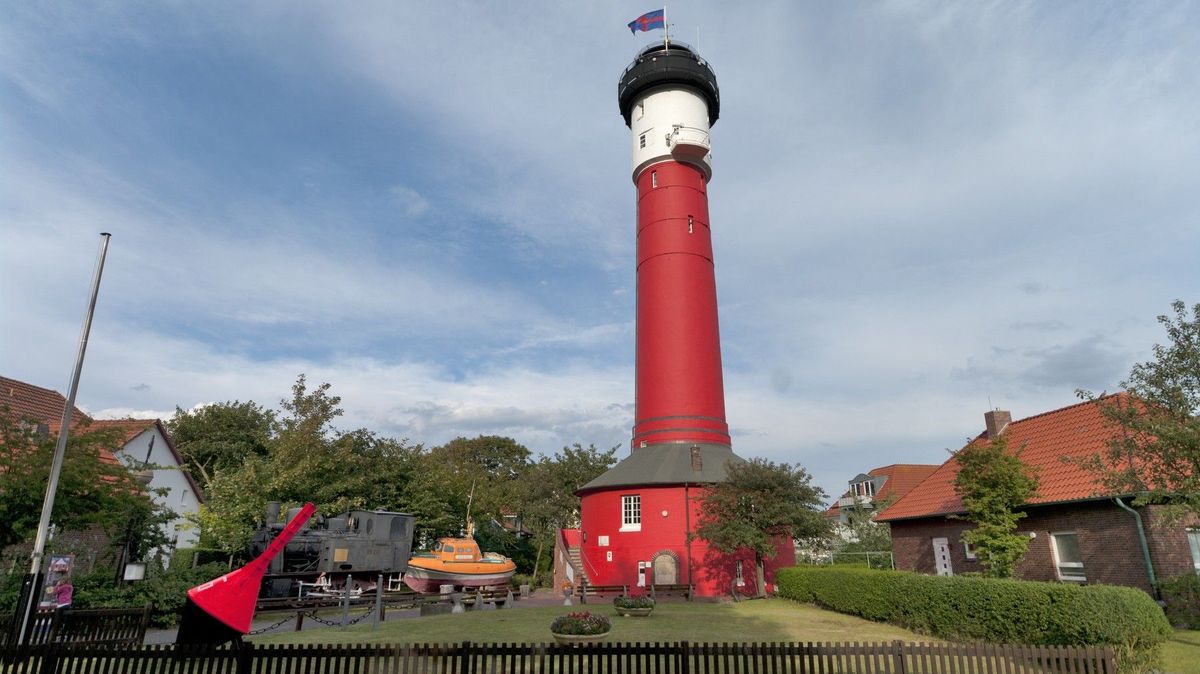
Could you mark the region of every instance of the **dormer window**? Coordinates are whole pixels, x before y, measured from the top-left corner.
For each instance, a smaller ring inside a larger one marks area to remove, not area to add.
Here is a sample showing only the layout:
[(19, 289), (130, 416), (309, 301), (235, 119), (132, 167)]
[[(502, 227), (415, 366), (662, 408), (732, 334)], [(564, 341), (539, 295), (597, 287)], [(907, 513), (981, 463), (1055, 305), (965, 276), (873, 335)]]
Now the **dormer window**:
[(866, 498), (870, 498), (874, 496), (874, 482), (869, 480), (853, 483), (851, 486), (855, 496)]

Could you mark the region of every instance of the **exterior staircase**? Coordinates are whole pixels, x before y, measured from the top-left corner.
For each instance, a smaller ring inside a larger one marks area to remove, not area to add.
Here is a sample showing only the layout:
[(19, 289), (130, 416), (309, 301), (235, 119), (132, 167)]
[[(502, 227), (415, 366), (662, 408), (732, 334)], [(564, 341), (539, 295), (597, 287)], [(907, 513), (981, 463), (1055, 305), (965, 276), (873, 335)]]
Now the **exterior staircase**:
[(575, 584), (577, 589), (582, 581), (590, 585), (591, 582), (587, 575), (582, 561), (580, 549), (577, 547), (570, 547), (568, 550), (568, 555), (575, 574)]

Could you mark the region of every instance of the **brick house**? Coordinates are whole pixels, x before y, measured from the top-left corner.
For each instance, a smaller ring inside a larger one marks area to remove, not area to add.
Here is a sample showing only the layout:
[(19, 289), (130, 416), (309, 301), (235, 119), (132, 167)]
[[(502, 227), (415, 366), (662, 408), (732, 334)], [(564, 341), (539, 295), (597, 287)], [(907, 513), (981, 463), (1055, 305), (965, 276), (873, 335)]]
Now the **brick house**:
[[(1168, 521), (1161, 506), (1129, 508), (1130, 495), (1102, 494), (1092, 473), (1077, 462), (1103, 452), (1116, 431), (1102, 415), (1098, 402), (1086, 402), (1015, 421), (1007, 411), (997, 410), (985, 413), (986, 429), (970, 443), (986, 443), (1004, 433), (1010, 448), (1037, 470), (1040, 481), (1037, 496), (1028, 502), (1018, 530), (1031, 538), (1027, 554), (1017, 567), (1016, 576), (1028, 580), (1113, 584), (1137, 587), (1153, 593), (1152, 579), (1164, 579), (1200, 571), (1200, 519), (1192, 517), (1180, 522)], [(948, 575), (982, 570), (975, 554), (962, 540), (961, 534), (975, 525), (949, 516), (963, 514), (962, 503), (953, 486), (959, 467), (953, 456), (910, 492), (877, 515), (876, 520), (890, 524), (895, 567), (929, 574)]]
[[(189, 472), (183, 468), (183, 459), (175, 448), (163, 423), (157, 419), (93, 420), (76, 406), (72, 413), (72, 433), (91, 430), (114, 429), (118, 435), (117, 444), (110, 448), (100, 448), (100, 460), (112, 464), (138, 465), (145, 464), (152, 466), (152, 474), (148, 486), (155, 501), (173, 511), (177, 517), (166, 525), (164, 532), (172, 544), (172, 549), (159, 551), (167, 560), (175, 547), (194, 547), (198, 540), (198, 532), (189, 524), (188, 517), (198, 512), (204, 496)], [(0, 412), (30, 424), (36, 424), (39, 433), (58, 434), (66, 398), (57, 392), (5, 377), (0, 377)], [(77, 569), (85, 571), (98, 562), (111, 562), (109, 551), (111, 542), (103, 532), (94, 528), (86, 531), (67, 531), (56, 534), (49, 547), (50, 551), (77, 554)], [(9, 546), (0, 556), (11, 559), (26, 556), (31, 546), (26, 543)]]

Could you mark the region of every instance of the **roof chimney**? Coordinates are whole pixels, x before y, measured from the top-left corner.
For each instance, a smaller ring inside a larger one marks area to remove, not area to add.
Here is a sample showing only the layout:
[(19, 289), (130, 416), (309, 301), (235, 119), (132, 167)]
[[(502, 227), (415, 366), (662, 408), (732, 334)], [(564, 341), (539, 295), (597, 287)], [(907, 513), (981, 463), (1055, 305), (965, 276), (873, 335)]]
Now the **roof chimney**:
[(1012, 421), (1011, 412), (997, 409), (985, 413), (986, 433), (989, 440), (998, 437)]

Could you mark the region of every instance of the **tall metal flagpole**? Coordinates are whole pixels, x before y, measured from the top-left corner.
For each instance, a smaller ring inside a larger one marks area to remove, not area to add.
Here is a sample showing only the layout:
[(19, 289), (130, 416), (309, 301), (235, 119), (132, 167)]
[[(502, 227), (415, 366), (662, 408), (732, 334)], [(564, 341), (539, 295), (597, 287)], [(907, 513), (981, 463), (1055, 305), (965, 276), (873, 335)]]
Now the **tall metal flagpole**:
[(664, 1), (663, 15), (664, 31), (664, 51), (669, 51), (669, 27), (667, 11), (667, 2)]
[(92, 282), (90, 298), (82, 330), (67, 400), (63, 412), (57, 444), (54, 453), (34, 546), (30, 558), (30, 568), (23, 593), (28, 595), (24, 604), (17, 607), (23, 611), (17, 643), (25, 644), (28, 634), (29, 622), (33, 615), (40, 594), (39, 581), (55, 498), (62, 467), (77, 391), (108, 246), (111, 237), (111, 233), (101, 233), (100, 248)]

